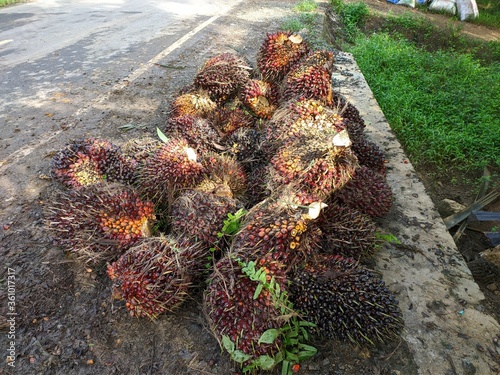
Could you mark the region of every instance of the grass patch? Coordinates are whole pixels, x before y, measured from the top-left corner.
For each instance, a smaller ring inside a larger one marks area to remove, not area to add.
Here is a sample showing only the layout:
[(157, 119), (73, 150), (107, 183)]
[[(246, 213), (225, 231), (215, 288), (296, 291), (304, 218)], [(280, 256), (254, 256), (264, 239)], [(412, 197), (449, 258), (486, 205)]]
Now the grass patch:
[(2, 7), (13, 4), (18, 3), (23, 1), (21, 0), (0, 0), (0, 7)]
[(479, 15), (477, 19), (470, 21), (471, 22), (498, 29), (500, 29), (500, 1), (496, 0), (476, 0), (477, 5), (478, 7)]
[(314, 0), (304, 0), (295, 5), (293, 9), (293, 10), (297, 12), (313, 12), (317, 10), (318, 6)]
[(406, 40), (392, 37), (384, 32), (370, 36), (357, 38), (356, 45), (349, 49), (354, 55), (382, 110), (413, 163), (431, 164), (440, 169), (444, 169), (452, 166), (464, 171), (480, 170), (486, 165), (500, 167), (500, 87), (500, 63), (482, 67), (471, 55), (445, 51), (429, 52), (415, 46)]

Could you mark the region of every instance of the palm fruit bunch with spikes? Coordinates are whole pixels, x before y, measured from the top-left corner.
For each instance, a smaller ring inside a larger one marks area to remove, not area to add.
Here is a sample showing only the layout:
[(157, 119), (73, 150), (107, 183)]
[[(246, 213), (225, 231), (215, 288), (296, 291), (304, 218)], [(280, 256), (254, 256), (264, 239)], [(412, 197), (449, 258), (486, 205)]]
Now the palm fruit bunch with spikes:
[(374, 143), (366, 139), (366, 137), (361, 137), (352, 143), (352, 149), (358, 158), (359, 164), (365, 166), (369, 168), (373, 171), (383, 176), (387, 175), (386, 174), (386, 168), (385, 157), (383, 153), (378, 146)]
[(211, 98), (217, 102), (224, 102), (235, 96), (240, 88), (247, 83), (250, 77), (251, 66), (241, 57), (232, 53), (222, 53), (207, 60), (198, 72), (194, 79), (194, 84), (196, 88), (206, 91)]
[(208, 257), (208, 249), (218, 242), (218, 234), (221, 230), (222, 224), (227, 217), (229, 213), (233, 213), (243, 206), (237, 200), (226, 196), (222, 196), (212, 193), (196, 190), (187, 190), (180, 195), (174, 202), (172, 206), (171, 223), (173, 233), (202, 243), (206, 248), (206, 252)]
[(111, 258), (122, 253), (141, 239), (151, 235), (150, 228), (155, 219), (154, 206), (152, 202), (140, 198), (137, 192), (128, 187), (116, 184), (108, 184), (102, 183), (60, 193), (53, 201), (47, 216), (47, 222), (49, 227), (55, 234), (57, 241), (69, 250), (93, 260), (102, 257)]
[(350, 138), (355, 142), (360, 139), (364, 137), (364, 132), (366, 125), (357, 108), (344, 97), (339, 95), (335, 93), (333, 103), (330, 107), (339, 113), (344, 118), (345, 122), (346, 129), (348, 130)]
[(255, 161), (259, 161), (262, 157), (260, 147), (261, 133), (258, 129), (252, 128), (240, 128), (225, 139), (226, 153), (234, 157), (239, 161), (245, 164)]
[(345, 125), (342, 117), (337, 112), (326, 106), (321, 101), (313, 99), (302, 99), (295, 101), (291, 101), (281, 108), (276, 111), (272, 118), (266, 125), (264, 132), (263, 148), (268, 155), (273, 155), (277, 149), (281, 147), (283, 142), (295, 138), (312, 133), (314, 136), (323, 131), (332, 132), (332, 131), (339, 132), (345, 129)]
[(90, 185), (106, 180), (112, 182), (132, 183), (134, 181), (137, 164), (136, 160), (128, 157), (122, 153), (119, 147), (107, 141), (96, 138), (91, 138), (71, 143), (54, 155), (51, 167), (51, 173), (53, 177), (67, 187), (71, 188)]
[(361, 266), (353, 258), (344, 258), (332, 255), (322, 255), (303, 266), (297, 268), (291, 272), (289, 289), (290, 299), (296, 309), (317, 325), (316, 331), (319, 336), (333, 338), (359, 345), (381, 343), (396, 336), (401, 332), (403, 325), (402, 313), (394, 296), (388, 289), (383, 281), (369, 270)]
[[(282, 350), (282, 340), (279, 336), (271, 343), (259, 340), (267, 330), (279, 330), (284, 323), (280, 306), (275, 299), (274, 291), (262, 286), (262, 282), (254, 278), (255, 265), (243, 264), (228, 255), (217, 262), (204, 295), (203, 304), (205, 314), (211, 330), (223, 348), (230, 352), (231, 358), (242, 366), (259, 368), (259, 357), (264, 356), (275, 358)], [(277, 262), (266, 262), (261, 272), (266, 284), (272, 282), (279, 284), (281, 290), (286, 291), (286, 279), (282, 266)], [(257, 267), (261, 267), (259, 262)]]
[(310, 49), (308, 45), (299, 34), (288, 32), (279, 31), (274, 33), (268, 33), (257, 55), (257, 65), (264, 80), (277, 83), (282, 80), (284, 76), (288, 73), (293, 66), (309, 53)]
[(295, 182), (299, 183), (302, 189), (310, 191), (324, 199), (333, 192), (339, 189), (351, 180), (358, 164), (356, 157), (350, 148), (347, 141), (342, 140), (346, 137), (346, 131), (338, 132), (326, 132), (321, 136), (311, 132), (305, 136), (288, 141), (271, 159), (272, 168), (270, 170), (271, 176), (270, 181), (274, 184), (289, 184)]
[(204, 167), (198, 160), (196, 152), (188, 143), (184, 138), (172, 138), (159, 149), (150, 157), (146, 161), (138, 173), (137, 185), (141, 194), (161, 205), (170, 205), (173, 201), (179, 190), (196, 186), (203, 177)]
[(360, 166), (356, 170), (354, 175), (350, 181), (334, 193), (334, 197), (345, 204), (358, 210), (374, 218), (386, 216), (391, 208), (393, 203), (393, 193), (385, 178), (381, 175), (373, 171), (369, 168), (365, 166)]
[(211, 100), (210, 96), (206, 93), (202, 91), (196, 91), (194, 92), (189, 92), (181, 95), (174, 99), (171, 105), (169, 116), (171, 117), (188, 116), (193, 116), (207, 118), (216, 110), (217, 106), (215, 102)]
[(183, 138), (188, 142), (190, 146), (200, 152), (204, 152), (210, 150), (214, 150), (220, 146), (221, 140), (218, 133), (214, 128), (209, 120), (200, 117), (187, 115), (176, 117), (172, 117), (168, 119), (165, 132), (167, 136)]
[(328, 206), (323, 209), (320, 216), (318, 217), (317, 224), (322, 233), (322, 252), (341, 256), (358, 260), (364, 259), (374, 254), (375, 246), (378, 242), (376, 235), (376, 225), (370, 217), (361, 213), (357, 210), (342, 203), (333, 201), (334, 202), (328, 202)]
[(332, 68), (333, 64), (333, 53), (325, 51), (319, 51), (312, 54), (307, 58), (296, 65), (286, 76), (283, 82), (282, 95), (284, 100), (289, 100), (295, 98), (301, 98), (321, 100), (326, 104), (332, 104), (333, 100), (333, 89), (331, 81)]
[(230, 136), (240, 128), (253, 128), (255, 124), (255, 118), (250, 114), (245, 111), (241, 108), (237, 107), (223, 107), (217, 109), (214, 113), (212, 117), (214, 128), (218, 130), (219, 134), (225, 139)]
[(270, 119), (275, 110), (278, 108), (279, 94), (279, 90), (277, 85), (273, 83), (255, 79), (253, 79), (248, 81), (246, 85), (240, 90), (240, 101), (258, 117), (264, 119)]
[(187, 242), (178, 240), (171, 237), (153, 237), (141, 240), (138, 244), (131, 248), (116, 261), (108, 265), (107, 273), (112, 282), (113, 296), (117, 299), (125, 300), (125, 305), (131, 316), (156, 318), (162, 313), (175, 311), (188, 297), (189, 289), (192, 283), (193, 269), (198, 268), (199, 259), (204, 257), (199, 245), (192, 245)]
[(319, 251), (321, 236), (321, 232), (314, 223), (315, 218), (310, 215), (312, 207), (321, 206), (321, 202), (307, 194), (299, 192), (293, 192), (291, 188), (286, 191), (280, 191), (279, 198), (271, 197), (253, 207), (246, 216), (239, 233), (234, 237), (231, 248), (232, 252), (246, 260), (269, 257), (287, 265), (294, 264)]
[(125, 142), (121, 147), (122, 152), (126, 157), (133, 158), (138, 162), (138, 168), (151, 156), (159, 149), (161, 148), (163, 144), (160, 140), (148, 136), (144, 136), (146, 137), (133, 138)]
[(231, 198), (243, 199), (247, 188), (247, 176), (241, 164), (234, 158), (225, 154), (217, 154), (218, 153), (206, 153), (201, 161), (205, 168), (205, 173), (206, 177), (198, 184), (196, 188), (201, 191)]
[(259, 161), (255, 162), (249, 163), (248, 168), (247, 178), (248, 180), (247, 185), (247, 189), (245, 197), (245, 203), (246, 207), (252, 207), (265, 199), (269, 197), (270, 192), (267, 188), (267, 175), (268, 177), (267, 165)]

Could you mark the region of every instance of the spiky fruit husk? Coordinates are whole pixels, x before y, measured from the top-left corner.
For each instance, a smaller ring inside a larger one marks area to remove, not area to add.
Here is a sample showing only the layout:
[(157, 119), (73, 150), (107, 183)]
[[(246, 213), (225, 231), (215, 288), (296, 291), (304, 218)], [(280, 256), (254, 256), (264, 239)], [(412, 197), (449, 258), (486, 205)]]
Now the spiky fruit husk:
[(240, 101), (251, 110), (258, 118), (269, 119), (278, 107), (279, 93), (278, 87), (274, 83), (266, 82), (267, 81), (253, 79), (247, 82), (247, 83), (240, 91)]
[(357, 209), (361, 212), (375, 218), (385, 216), (391, 208), (393, 203), (393, 193), (385, 178), (381, 175), (376, 173), (365, 166), (360, 166), (356, 171), (352, 179), (340, 189), (334, 193), (334, 197), (349, 206)]
[(364, 137), (364, 131), (366, 127), (365, 121), (360, 114), (358, 109), (344, 97), (338, 93), (334, 93), (334, 98), (333, 103), (330, 107), (339, 113), (344, 119), (346, 128), (352, 141), (355, 142)]
[(376, 245), (378, 241), (376, 237), (376, 225), (370, 217), (361, 213), (357, 210), (341, 203), (333, 201), (328, 203), (327, 207), (323, 209), (321, 215), (318, 217), (317, 224), (322, 233), (322, 251), (324, 252), (360, 260), (373, 255)]
[(313, 66), (318, 66), (324, 68), (330, 74), (333, 72), (334, 68), (335, 56), (334, 58), (333, 52), (325, 50), (318, 50), (310, 53), (303, 59), (297, 64), (304, 67)]
[(207, 249), (215, 245), (218, 241), (218, 233), (222, 230), (223, 223), (229, 213), (234, 213), (242, 206), (237, 200), (227, 197), (201, 191), (193, 190), (188, 190), (184, 192), (173, 202), (171, 220), (172, 232), (176, 234), (204, 244)]
[(124, 300), (131, 316), (155, 318), (164, 313), (174, 311), (186, 300), (192, 281), (193, 271), (199, 257), (199, 247), (167, 237), (154, 237), (140, 241), (136, 246), (130, 249), (115, 262), (108, 266), (107, 272), (113, 284), (113, 294), (115, 298)]
[(212, 101), (207, 93), (200, 91), (198, 92), (192, 92), (183, 94), (179, 96), (172, 102), (169, 115), (172, 117), (186, 116), (185, 115), (205, 118), (210, 116), (217, 108), (216, 102)]
[(261, 133), (258, 129), (252, 128), (240, 128), (224, 140), (224, 145), (226, 146), (228, 154), (234, 157), (239, 161), (245, 164), (262, 159), (260, 147)]
[(337, 147), (332, 145), (332, 137), (322, 138), (311, 134), (287, 142), (271, 159), (272, 168), (270, 181), (274, 184), (283, 184), (298, 183), (302, 188), (315, 194), (324, 199), (350, 181), (358, 164), (356, 157), (349, 147)]
[(214, 150), (220, 145), (221, 141), (219, 135), (209, 120), (200, 117), (188, 115), (185, 115), (173, 118), (169, 118), (166, 125), (165, 134), (172, 137), (185, 139), (191, 147), (195, 149), (199, 152), (205, 152), (210, 150)]
[(402, 313), (394, 296), (387, 288), (384, 282), (367, 269), (361, 266), (353, 259), (329, 255), (323, 255), (301, 268), (298, 268), (291, 273), (289, 294), (295, 309), (303, 313), (311, 321), (317, 325), (316, 329), (319, 336), (338, 339), (356, 344), (373, 344), (395, 338), (401, 332), (403, 325)]
[(319, 251), (321, 236), (321, 232), (317, 227), (314, 222), (308, 215), (307, 205), (311, 199), (309, 195), (292, 191), (292, 189), (279, 190), (279, 197), (273, 196), (253, 207), (247, 214), (239, 232), (234, 238), (231, 247), (231, 251), (243, 259), (268, 258), (281, 262), (287, 265), (294, 264)]
[(225, 154), (219, 154), (211, 152), (204, 154), (201, 161), (205, 168), (205, 173), (206, 177), (200, 183), (197, 187), (198, 190), (232, 198), (242, 199), (247, 189), (247, 177), (242, 164), (233, 157)]
[(206, 91), (216, 102), (224, 102), (236, 95), (239, 88), (245, 84), (249, 80), (251, 67), (244, 59), (237, 55), (232, 53), (222, 53), (206, 61), (194, 78), (194, 84), (196, 87)]
[(321, 66), (304, 66), (300, 64), (288, 73), (283, 82), (282, 96), (284, 100), (290, 100), (296, 98), (303, 98), (320, 100), (330, 105), (333, 101), (333, 89), (331, 81), (331, 73)]
[(311, 99), (299, 99), (301, 100), (291, 101), (276, 111), (272, 118), (266, 125), (264, 129), (264, 139), (262, 147), (266, 154), (272, 156), (278, 148), (282, 147), (283, 143), (297, 137), (312, 135), (313, 136), (319, 135), (318, 132), (336, 133), (345, 129), (345, 125), (342, 117), (337, 112), (326, 106), (322, 101)]
[(119, 147), (105, 140), (94, 138), (90, 138), (84, 140), (71, 143), (57, 153), (53, 158), (51, 168), (51, 173), (53, 177), (64, 185), (70, 188), (85, 186), (101, 182), (105, 180), (112, 182), (133, 183), (137, 166), (137, 161), (122, 154)]
[(252, 162), (245, 165), (247, 170), (248, 181), (248, 185), (245, 197), (245, 204), (247, 208), (250, 208), (269, 197), (270, 192), (267, 187), (267, 175), (268, 177), (267, 165), (260, 161)]
[(246, 112), (242, 109), (238, 107), (231, 108), (223, 107), (216, 110), (212, 116), (212, 120), (215, 128), (217, 129), (224, 139), (226, 139), (239, 129), (242, 128), (250, 128), (254, 127), (255, 123), (255, 118), (250, 114)]
[(257, 65), (263, 77), (266, 81), (279, 82), (299, 60), (309, 52), (309, 45), (304, 41), (300, 35), (289, 32), (278, 31), (280, 32), (268, 33), (257, 55)]
[[(205, 315), (214, 336), (223, 347), (224, 336), (233, 342), (236, 350), (250, 357), (241, 365), (246, 366), (263, 355), (273, 357), (282, 350), (282, 344), (280, 336), (271, 344), (259, 343), (259, 339), (267, 329), (279, 329), (284, 323), (279, 305), (277, 305), (269, 291), (264, 289), (254, 298), (255, 291), (260, 282), (251, 280), (242, 270), (242, 266), (228, 255), (217, 262), (208, 287), (205, 292), (203, 302)], [(266, 273), (268, 277), (274, 276), (282, 290), (286, 290), (286, 280), (282, 271), (283, 267), (277, 263), (266, 262)]]
[(49, 227), (54, 233), (58, 242), (66, 249), (90, 260), (97, 260), (101, 258), (112, 258), (118, 256), (142, 238), (151, 236), (150, 228), (155, 219), (153, 202), (142, 200), (136, 192), (130, 188), (120, 185), (103, 183), (59, 193), (52, 201), (46, 219)]
[(352, 145), (352, 150), (356, 155), (358, 159), (360, 165), (363, 165), (369, 168), (373, 171), (383, 176), (387, 175), (386, 174), (386, 166), (384, 154), (376, 144), (368, 140), (364, 137), (359, 137)]
[(193, 157), (194, 150), (191, 148), (186, 140), (181, 138), (171, 138), (168, 143), (165, 143), (154, 155), (147, 159), (144, 165), (140, 170), (138, 174), (138, 189), (142, 194), (160, 205), (171, 204), (180, 189), (191, 188), (195, 186), (201, 180), (204, 170), (203, 165)]
[(138, 162), (138, 169), (151, 156), (162, 147), (163, 143), (159, 140), (148, 136), (144, 136), (146, 137), (134, 138), (129, 140), (123, 144), (121, 148), (122, 152), (126, 157), (133, 158)]

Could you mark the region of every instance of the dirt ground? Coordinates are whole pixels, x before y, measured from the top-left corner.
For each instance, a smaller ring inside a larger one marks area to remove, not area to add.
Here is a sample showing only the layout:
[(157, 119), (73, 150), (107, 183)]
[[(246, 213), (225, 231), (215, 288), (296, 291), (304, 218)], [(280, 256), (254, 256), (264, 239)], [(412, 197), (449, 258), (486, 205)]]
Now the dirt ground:
[[(43, 217), (44, 206), (57, 186), (45, 178), (49, 174), (50, 156), (69, 140), (91, 135), (105, 138), (118, 143), (143, 134), (154, 134), (156, 127), (162, 127), (167, 117), (168, 104), (179, 88), (191, 82), (197, 68), (209, 57), (228, 50), (236, 50), (252, 61), (266, 32), (278, 29), (276, 14), (285, 15), (290, 12), (290, 2), (248, 1), (238, 12), (221, 18), (208, 31), (197, 36), (181, 50), (174, 53), (124, 89), (111, 92), (104, 102), (93, 102), (88, 110), (78, 112), (78, 121), (86, 126), (71, 127), (57, 139), (47, 143), (47, 148), (19, 167), (5, 170), (4, 174), (12, 174), (13, 181), (30, 185), (33, 197), (2, 203), (0, 255), (5, 266), (0, 272), (3, 291), (11, 269), (15, 273), (17, 338), (17, 359), (14, 373), (7, 365), (3, 354), (0, 373), (34, 374), (237, 374), (239, 370), (220, 349), (207, 327), (201, 311), (201, 290), (176, 314), (163, 316), (154, 321), (130, 318), (122, 302), (113, 301), (105, 268), (86, 265), (70, 256), (54, 245), (44, 226)], [(416, 374), (417, 370), (405, 342), (400, 340), (373, 348), (352, 347), (333, 341), (315, 342), (318, 355), (304, 364), (300, 373), (330, 375)], [(470, 186), (451, 185), (448, 177), (437, 178), (423, 170), (418, 170), (436, 202), (445, 196), (467, 204), (474, 198)], [(6, 320), (6, 295), (2, 293), (0, 309), (0, 323), (2, 352), (7, 346), (5, 339), (9, 324)], [(482, 285), (491, 303), (491, 311), (500, 311), (500, 295)], [(63, 127), (77, 119), (57, 116), (44, 119), (50, 126)], [(386, 7), (391, 10), (398, 8), (379, 1), (368, 0), (369, 6)], [(132, 124), (136, 127), (128, 132), (119, 131), (118, 126)], [(21, 170), (26, 173), (24, 179), (13, 175)], [(27, 120), (40, 114), (26, 113)], [(64, 105), (63, 101), (54, 101), (59, 105)]]

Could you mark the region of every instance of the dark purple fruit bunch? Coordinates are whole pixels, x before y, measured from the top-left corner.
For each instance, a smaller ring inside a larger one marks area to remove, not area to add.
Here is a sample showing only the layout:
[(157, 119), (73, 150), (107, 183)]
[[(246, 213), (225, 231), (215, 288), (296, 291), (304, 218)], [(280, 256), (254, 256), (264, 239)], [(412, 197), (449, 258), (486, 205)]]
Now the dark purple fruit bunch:
[(197, 92), (191, 92), (180, 95), (172, 102), (170, 110), (170, 117), (188, 116), (192, 116), (206, 118), (210, 116), (216, 109), (216, 103), (212, 101), (209, 95), (201, 90)]
[(130, 183), (134, 181), (137, 164), (136, 160), (122, 154), (120, 148), (107, 141), (96, 138), (90, 138), (85, 140), (73, 142), (61, 150), (53, 157), (51, 169), (51, 173), (53, 177), (64, 185), (70, 188), (85, 186), (104, 181)]
[[(264, 287), (256, 296), (257, 287), (261, 284), (257, 281), (253, 281), (242, 269), (242, 265), (228, 255), (217, 262), (208, 287), (204, 295), (204, 310), (212, 332), (223, 348), (228, 348), (227, 342), (232, 342), (232, 352), (237, 351), (241, 353), (239, 363), (244, 366), (248, 365), (262, 356), (268, 356), (272, 358), (282, 350), (282, 343), (279, 335), (273, 343), (258, 342), (264, 332), (270, 329), (279, 329), (284, 322), (280, 308), (274, 299), (272, 293)], [(274, 277), (278, 280), (284, 279), (282, 268), (277, 262), (272, 263), (266, 262), (266, 279)], [(281, 290), (286, 290), (286, 283), (280, 283)]]
[(350, 137), (353, 142), (356, 142), (360, 139), (364, 137), (364, 132), (366, 125), (364, 120), (360, 114), (358, 109), (344, 97), (334, 92), (334, 98), (333, 103), (330, 107), (334, 110), (338, 112), (343, 117)]
[(240, 128), (225, 139), (224, 144), (226, 147), (228, 154), (234, 157), (239, 161), (245, 164), (251, 163), (255, 161), (259, 161), (261, 157), (260, 143), (261, 139), (261, 133), (258, 129), (252, 128)]
[(152, 202), (140, 198), (136, 192), (129, 188), (121, 185), (103, 183), (59, 193), (51, 204), (46, 219), (49, 227), (55, 234), (56, 240), (68, 250), (93, 260), (103, 257), (112, 258), (122, 253), (143, 238), (151, 235), (150, 228), (155, 219), (154, 206)]
[(276, 84), (260, 80), (253, 79), (248, 81), (246, 85), (240, 90), (240, 101), (253, 112), (257, 117), (265, 119), (270, 119), (275, 110), (278, 108), (279, 92), (278, 88)]
[(345, 186), (335, 192), (334, 197), (345, 204), (358, 210), (363, 213), (375, 218), (385, 216), (391, 208), (393, 203), (393, 193), (384, 176), (376, 173), (366, 166), (361, 166), (357, 168), (353, 177)]
[(319, 256), (313, 261), (292, 271), (290, 278), (289, 295), (295, 309), (307, 316), (309, 320), (317, 325), (316, 331), (319, 336), (337, 339), (359, 345), (380, 343), (398, 336), (401, 332), (403, 325), (402, 313), (394, 296), (387, 288), (382, 280), (367, 269), (361, 266), (353, 259), (330, 255)]
[(192, 268), (197, 263), (196, 259), (199, 258), (199, 252), (196, 246), (167, 237), (153, 237), (143, 240), (130, 249), (115, 262), (108, 266), (107, 272), (113, 284), (113, 296), (117, 299), (125, 300), (125, 305), (131, 316), (155, 318), (164, 313), (174, 311), (187, 299), (192, 280)]
[(162, 147), (163, 143), (159, 140), (151, 137), (145, 136), (147, 137), (133, 138), (124, 143), (121, 148), (123, 154), (127, 157), (132, 158), (136, 160), (138, 164), (138, 169), (142, 166), (146, 160)]
[(356, 155), (358, 159), (360, 165), (364, 165), (382, 176), (386, 176), (386, 160), (384, 154), (376, 144), (368, 140), (364, 137), (361, 137), (352, 143), (352, 149)]
[(257, 65), (264, 80), (274, 82), (280, 82), (292, 67), (308, 53), (310, 49), (308, 45), (299, 34), (279, 31), (274, 33), (269, 33), (259, 51), (257, 58)]
[(195, 87), (204, 90), (209, 94), (211, 98), (217, 102), (224, 102), (230, 99), (236, 95), (238, 90), (249, 80), (250, 76), (251, 67), (244, 59), (237, 55), (232, 53), (223, 53), (207, 60), (198, 72), (194, 79), (194, 83)]
[(166, 125), (165, 134), (170, 137), (181, 138), (185, 139), (191, 147), (195, 149), (199, 152), (205, 152), (211, 150), (216, 150), (217, 146), (221, 143), (221, 140), (218, 133), (208, 119), (190, 115), (184, 115), (182, 116), (169, 118)]
[(147, 159), (145, 163), (138, 173), (138, 186), (140, 193), (159, 204), (171, 204), (180, 189), (191, 188), (195, 186), (199, 183), (203, 175), (204, 169), (203, 165), (198, 161), (198, 157), (196, 152), (188, 143), (185, 139), (179, 138), (171, 138), (168, 142), (163, 145), (154, 155)]
[(376, 235), (376, 225), (370, 217), (342, 203), (334, 202), (328, 202), (328, 206), (323, 209), (316, 223), (322, 232), (322, 250), (323, 252), (361, 260), (372, 255), (378, 242)]

